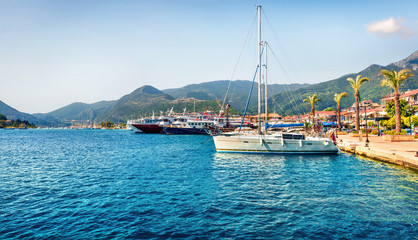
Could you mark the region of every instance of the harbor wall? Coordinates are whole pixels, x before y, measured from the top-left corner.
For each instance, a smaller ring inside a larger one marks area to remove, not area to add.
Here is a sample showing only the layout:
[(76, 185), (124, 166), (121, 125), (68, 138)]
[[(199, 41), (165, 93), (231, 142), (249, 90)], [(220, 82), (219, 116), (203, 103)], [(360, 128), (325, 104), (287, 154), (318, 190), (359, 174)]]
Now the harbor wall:
[[(341, 151), (354, 154), (365, 157), (384, 162), (398, 165), (413, 169), (418, 171), (418, 157), (408, 154), (408, 157), (404, 154), (392, 152), (374, 147), (370, 146), (366, 146), (365, 143), (360, 143), (346, 142), (342, 141), (337, 144)], [(412, 148), (410, 152), (415, 152)], [(415, 151), (418, 151), (416, 148)]]

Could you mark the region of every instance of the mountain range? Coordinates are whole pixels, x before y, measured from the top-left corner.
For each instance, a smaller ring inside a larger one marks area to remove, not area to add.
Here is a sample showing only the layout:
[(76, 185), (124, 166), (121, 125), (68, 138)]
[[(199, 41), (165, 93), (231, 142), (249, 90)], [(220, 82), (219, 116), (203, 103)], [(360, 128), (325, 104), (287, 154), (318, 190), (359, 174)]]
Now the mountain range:
[(369, 78), (370, 81), (363, 84), (360, 89), (360, 98), (374, 101), (372, 102), (380, 103), (380, 99), (385, 96), (392, 94), (393, 90), (387, 87), (382, 87), (380, 83), (383, 77), (379, 72), (383, 69), (393, 70), (398, 71), (404, 68), (410, 69), (414, 75), (406, 81), (400, 86), (400, 92), (401, 92), (418, 88), (418, 51), (415, 52), (403, 60), (384, 66), (374, 64), (357, 73), (348, 74), (336, 79), (316, 84), (294, 91), (279, 93), (270, 99), (269, 106), (273, 106), (273, 110), (283, 115), (297, 114), (304, 112), (306, 113), (310, 111), (310, 107), (307, 103), (303, 103), (303, 99), (316, 93), (321, 100), (316, 106), (316, 109), (324, 109), (328, 107), (332, 107), (336, 110), (336, 104), (334, 100), (334, 94), (336, 93), (347, 92), (348, 96), (342, 99), (340, 103), (342, 108), (346, 108), (350, 106), (354, 103), (354, 91), (347, 80), (348, 77), (355, 79), (358, 74)]
[[(229, 103), (235, 108), (240, 111), (244, 111), (250, 88), (253, 87), (254, 92), (259, 84), (255, 83), (252, 87), (252, 82), (247, 80), (237, 80), (235, 81), (223, 80), (207, 82), (197, 84), (193, 84), (180, 88), (161, 90), (165, 93), (169, 94), (177, 99), (180, 99), (192, 97), (202, 100), (213, 100), (217, 99), (223, 101), (228, 87), (229, 87)], [(269, 94), (274, 95), (281, 92), (295, 90), (310, 86), (310, 84), (269, 84)], [(257, 101), (257, 94), (252, 94), (250, 101), (250, 105), (255, 105)]]
[[(249, 92), (251, 87), (256, 88), (257, 84), (253, 85), (251, 81), (245, 80), (230, 81), (226, 80), (220, 80), (196, 84), (192, 84), (179, 88), (160, 90), (148, 85), (139, 88), (117, 100), (109, 101), (102, 101), (90, 104), (77, 102), (48, 113), (31, 114), (23, 113), (0, 101), (0, 113), (4, 115), (9, 119), (16, 119), (27, 120), (41, 126), (65, 126), (77, 122), (99, 122), (106, 121), (121, 122), (141, 116), (158, 115), (172, 108), (177, 112), (182, 112), (185, 107), (189, 111), (205, 111), (203, 110), (219, 111), (224, 101), (226, 90), (229, 86), (229, 99), (233, 113), (238, 113), (244, 110)], [(381, 78), (380, 69), (392, 69), (397, 71), (403, 68), (410, 68), (414, 76), (406, 81), (401, 87), (401, 91), (418, 88), (418, 50), (403, 60), (387, 65), (389, 66), (372, 65), (358, 73), (347, 74), (336, 79), (316, 84), (275, 84), (269, 85), (269, 104), (270, 112), (275, 112), (282, 115), (306, 113), (310, 111), (310, 106), (302, 102), (306, 97), (315, 94), (321, 99), (316, 108), (320, 110), (330, 107), (336, 107), (333, 98), (335, 93), (348, 92), (348, 97), (341, 100), (342, 109), (349, 106), (354, 102), (353, 91), (346, 78), (350, 77), (354, 78), (359, 74), (368, 77), (371, 81), (364, 84), (360, 89), (361, 99), (368, 99), (378, 103), (382, 96), (392, 94), (392, 89), (380, 87)], [(256, 91), (254, 90), (250, 103), (256, 103)]]

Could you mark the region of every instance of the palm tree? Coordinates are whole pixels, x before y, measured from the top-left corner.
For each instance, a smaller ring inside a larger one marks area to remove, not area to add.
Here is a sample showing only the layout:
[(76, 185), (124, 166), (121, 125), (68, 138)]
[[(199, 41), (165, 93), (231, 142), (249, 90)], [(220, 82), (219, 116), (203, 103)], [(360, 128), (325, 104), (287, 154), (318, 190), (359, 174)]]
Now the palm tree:
[(381, 87), (386, 86), (392, 88), (394, 91), (395, 117), (396, 117), (396, 132), (400, 132), (401, 130), (401, 120), (399, 100), (400, 97), (399, 88), (402, 83), (410, 77), (415, 76), (411, 73), (411, 69), (403, 69), (398, 72), (397, 72), (393, 70), (389, 71), (390, 70), (381, 70), (381, 74), (386, 78), (381, 81)]
[(314, 105), (318, 102), (322, 100), (318, 98), (317, 94), (312, 95), (314, 96), (308, 96), (307, 99), (304, 99), (303, 102), (308, 102), (311, 106), (312, 120), (313, 128), (314, 130), (314, 123), (315, 109)]
[(356, 120), (356, 131), (359, 131), (359, 100), (360, 96), (359, 89), (362, 85), (364, 83), (370, 80), (366, 77), (362, 77), (362, 75), (358, 75), (355, 80), (352, 78), (351, 77), (347, 78), (347, 82), (348, 80), (354, 90), (355, 103), (356, 113), (355, 122)]
[(340, 114), (341, 109), (340, 102), (342, 98), (343, 97), (347, 97), (347, 93), (345, 92), (343, 92), (339, 94), (337, 93), (334, 94), (334, 100), (335, 100), (337, 104), (337, 108), (338, 124), (338, 131), (341, 131)]

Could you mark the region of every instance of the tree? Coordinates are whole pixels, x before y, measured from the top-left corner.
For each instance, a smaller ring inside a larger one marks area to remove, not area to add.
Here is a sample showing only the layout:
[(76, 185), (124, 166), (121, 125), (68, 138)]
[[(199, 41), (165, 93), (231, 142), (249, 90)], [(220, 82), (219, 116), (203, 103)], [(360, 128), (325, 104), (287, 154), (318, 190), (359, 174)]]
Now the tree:
[(324, 111), (334, 111), (336, 110), (331, 107), (326, 107), (328, 108), (324, 109)]
[(340, 102), (342, 98), (343, 97), (347, 97), (347, 93), (345, 92), (343, 92), (339, 94), (337, 93), (334, 94), (334, 100), (336, 101), (337, 105), (337, 109), (338, 125), (338, 130), (341, 131), (340, 115), (341, 109)]
[(348, 80), (351, 86), (354, 90), (355, 103), (356, 113), (355, 119), (356, 123), (356, 131), (359, 131), (359, 118), (360, 120), (359, 113), (359, 100), (360, 96), (359, 89), (365, 82), (369, 81), (369, 78), (365, 77), (362, 77), (362, 75), (358, 75), (355, 80), (352, 78), (347, 78), (347, 82)]
[(315, 104), (320, 101), (322, 100), (318, 98), (317, 94), (312, 95), (314, 96), (308, 96), (307, 99), (304, 99), (303, 102), (307, 102), (311, 105), (312, 121), (313, 126), (315, 126), (314, 122), (315, 110)]
[(402, 124), (409, 128), (411, 128), (411, 125), (418, 126), (418, 116), (413, 116), (409, 117), (402, 117)]
[(103, 127), (108, 128), (110, 128), (114, 126), (114, 123), (113, 123), (109, 121), (105, 121), (107, 122), (102, 122), (99, 124), (103, 129)]
[[(386, 110), (388, 116), (391, 117), (395, 116), (395, 103), (393, 99), (391, 100), (386, 102), (385, 108), (385, 112)], [(401, 98), (399, 102), (400, 112), (401, 116), (409, 116), (410, 114), (408, 110), (408, 103), (406, 100), (402, 99)]]
[(403, 83), (405, 81), (409, 78), (413, 76), (410, 69), (403, 69), (398, 72), (397, 72), (393, 70), (389, 71), (390, 70), (381, 70), (381, 74), (386, 78), (381, 81), (381, 85), (382, 87), (386, 86), (392, 88), (394, 91), (395, 114), (396, 120), (396, 132), (400, 133), (401, 129), (401, 117), (399, 101), (400, 96), (399, 89), (400, 87)]
[(8, 119), (4, 116), (5, 115), (0, 114), (0, 120), (4, 120), (4, 121)]

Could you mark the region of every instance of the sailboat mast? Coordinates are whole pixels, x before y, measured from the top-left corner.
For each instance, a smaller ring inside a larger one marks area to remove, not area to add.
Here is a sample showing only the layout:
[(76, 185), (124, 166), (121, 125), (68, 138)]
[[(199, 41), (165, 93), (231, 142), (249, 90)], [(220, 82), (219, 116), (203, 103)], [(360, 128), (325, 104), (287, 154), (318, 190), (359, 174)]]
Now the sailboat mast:
[(261, 134), (261, 81), (262, 77), (261, 64), (261, 44), (262, 46), (261, 37), (261, 6), (259, 5), (257, 6), (258, 18), (258, 63), (259, 69), (258, 73), (259, 77), (258, 86), (258, 133)]
[(265, 50), (264, 48), (265, 54), (265, 79), (264, 83), (265, 99), (265, 123), (267, 123), (268, 119), (268, 106), (267, 85), (267, 54), (267, 42), (265, 42)]
[(227, 88), (226, 103), (226, 127), (229, 127), (229, 102), (228, 97), (229, 87)]

